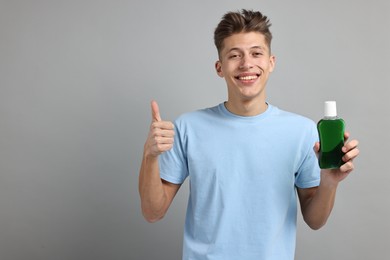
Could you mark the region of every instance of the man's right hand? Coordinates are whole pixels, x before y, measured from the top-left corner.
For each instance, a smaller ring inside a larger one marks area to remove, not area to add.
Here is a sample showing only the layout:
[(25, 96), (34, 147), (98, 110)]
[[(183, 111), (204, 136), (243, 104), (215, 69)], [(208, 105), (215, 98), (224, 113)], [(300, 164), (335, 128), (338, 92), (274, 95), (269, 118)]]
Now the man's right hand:
[(157, 102), (153, 101), (151, 103), (152, 121), (147, 139), (144, 148), (144, 152), (146, 156), (156, 157), (162, 153), (171, 149), (173, 145), (174, 139), (174, 126), (172, 122), (168, 121), (162, 121), (161, 118)]

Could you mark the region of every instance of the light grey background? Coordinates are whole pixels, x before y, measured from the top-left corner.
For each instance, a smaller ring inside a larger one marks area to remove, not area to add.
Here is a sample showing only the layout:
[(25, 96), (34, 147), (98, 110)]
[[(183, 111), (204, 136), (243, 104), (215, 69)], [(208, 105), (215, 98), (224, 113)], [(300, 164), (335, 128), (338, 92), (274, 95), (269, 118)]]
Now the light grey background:
[(226, 99), (225, 82), (214, 73), (214, 63), (217, 57), (212, 38), (213, 30), (226, 11), (250, 8), (262, 11), (271, 18), (274, 37), (273, 51), (277, 58), (277, 66), (268, 85), (268, 101), (281, 108), (305, 115), (316, 121), (322, 117), (323, 100), (337, 99), (339, 113), (346, 121), (353, 138), (359, 139), (361, 152), (354, 173), (340, 185), (333, 214), (325, 228), (312, 232), (302, 222), (300, 214), (296, 258), (303, 260), (339, 259), (348, 260), (389, 259), (390, 227), (388, 152), (389, 142), (390, 35), (390, 2), (386, 0), (363, 1), (359, 0), (235, 1), (218, 0), (208, 1), (62, 0), (0, 0), (0, 260), (111, 259), (180, 259), (183, 227), (189, 184), (184, 184), (165, 219), (150, 225), (141, 217), (138, 190), (138, 174), (143, 147), (151, 118), (149, 103), (152, 98), (158, 100), (163, 119), (172, 120), (182, 113), (218, 104)]

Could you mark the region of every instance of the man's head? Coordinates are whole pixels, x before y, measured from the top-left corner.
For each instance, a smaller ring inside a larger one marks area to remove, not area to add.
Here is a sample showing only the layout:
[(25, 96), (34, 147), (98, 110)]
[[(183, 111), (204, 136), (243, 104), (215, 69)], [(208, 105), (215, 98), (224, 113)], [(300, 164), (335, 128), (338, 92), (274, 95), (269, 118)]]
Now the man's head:
[(214, 42), (218, 51), (219, 57), (224, 46), (224, 40), (228, 37), (238, 33), (245, 32), (257, 32), (263, 34), (269, 50), (271, 50), (271, 45), (272, 35), (269, 29), (271, 25), (268, 18), (261, 13), (257, 11), (252, 11), (243, 9), (241, 12), (229, 12), (225, 14), (215, 30), (214, 35)]
[(227, 13), (219, 24), (215, 31), (215, 43), (218, 50), (219, 59), (215, 64), (215, 68), (218, 75), (226, 80), (228, 91), (228, 104), (239, 104), (243, 102), (253, 101), (258, 104), (265, 104), (265, 87), (270, 74), (274, 70), (275, 64), (275, 57), (271, 55), (270, 46), (272, 36), (269, 30), (270, 24), (268, 18), (257, 12), (243, 10), (241, 13)]

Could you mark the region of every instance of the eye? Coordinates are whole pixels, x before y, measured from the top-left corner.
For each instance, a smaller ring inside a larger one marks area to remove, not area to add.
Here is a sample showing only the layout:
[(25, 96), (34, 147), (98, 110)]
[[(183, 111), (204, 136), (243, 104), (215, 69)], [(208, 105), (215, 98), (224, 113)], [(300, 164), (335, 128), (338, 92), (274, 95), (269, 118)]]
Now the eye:
[(240, 54), (236, 54), (232, 53), (234, 54), (229, 55), (229, 59), (236, 59), (240, 58)]
[(263, 53), (261, 52), (254, 52), (253, 55), (254, 57), (258, 57), (263, 55)]

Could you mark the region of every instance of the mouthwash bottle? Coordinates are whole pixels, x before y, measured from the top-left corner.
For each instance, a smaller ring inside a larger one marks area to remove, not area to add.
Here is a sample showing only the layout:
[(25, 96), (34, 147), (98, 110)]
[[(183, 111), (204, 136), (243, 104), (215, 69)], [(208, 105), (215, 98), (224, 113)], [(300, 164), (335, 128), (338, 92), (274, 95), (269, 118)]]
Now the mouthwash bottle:
[(343, 163), (342, 158), (345, 154), (341, 150), (344, 144), (344, 137), (345, 125), (344, 120), (338, 117), (337, 114), (336, 101), (326, 101), (324, 105), (324, 118), (319, 121), (317, 125), (320, 140), (319, 163), (320, 168), (322, 169), (339, 168)]

